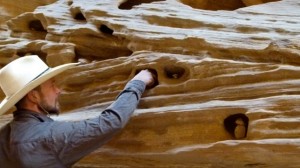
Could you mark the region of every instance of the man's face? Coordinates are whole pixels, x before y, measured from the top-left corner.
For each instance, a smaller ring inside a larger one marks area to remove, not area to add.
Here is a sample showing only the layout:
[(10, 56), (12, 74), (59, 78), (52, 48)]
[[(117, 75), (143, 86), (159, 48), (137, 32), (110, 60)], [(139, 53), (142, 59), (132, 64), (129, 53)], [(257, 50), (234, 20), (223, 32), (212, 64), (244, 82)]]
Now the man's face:
[(44, 109), (39, 109), (43, 111), (45, 110), (50, 114), (59, 114), (59, 108), (58, 97), (60, 94), (61, 90), (56, 86), (54, 78), (49, 80), (40, 85), (40, 90), (38, 91), (40, 96), (40, 100), (39, 105)]

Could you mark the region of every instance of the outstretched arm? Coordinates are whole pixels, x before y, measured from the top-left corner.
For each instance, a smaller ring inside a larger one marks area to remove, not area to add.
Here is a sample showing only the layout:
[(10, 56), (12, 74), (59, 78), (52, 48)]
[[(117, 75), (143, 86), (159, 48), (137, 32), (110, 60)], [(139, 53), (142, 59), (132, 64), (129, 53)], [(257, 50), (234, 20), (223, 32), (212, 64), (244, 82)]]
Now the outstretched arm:
[(61, 141), (55, 144), (63, 144), (61, 145), (56, 145), (55, 153), (58, 153), (59, 157), (64, 164), (69, 165), (73, 164), (80, 159), (101, 146), (109, 140), (118, 132), (123, 128), (136, 108), (138, 104), (142, 94), (147, 86), (149, 86), (154, 83), (153, 77), (150, 71), (146, 70), (142, 70), (131, 80), (127, 84), (124, 89), (119, 95), (115, 101), (96, 118), (85, 120), (78, 122), (69, 122), (57, 123), (57, 125), (52, 128), (53, 135), (55, 135), (55, 139)]

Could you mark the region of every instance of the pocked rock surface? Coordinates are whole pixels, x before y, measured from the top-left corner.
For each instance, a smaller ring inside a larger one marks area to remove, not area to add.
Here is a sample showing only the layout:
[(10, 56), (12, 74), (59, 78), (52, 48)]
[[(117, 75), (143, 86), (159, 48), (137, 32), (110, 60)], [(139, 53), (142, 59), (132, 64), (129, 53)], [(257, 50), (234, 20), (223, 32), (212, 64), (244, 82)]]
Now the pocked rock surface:
[[(300, 56), (300, 2), (296, 0), (222, 0), (218, 1), (210, 0), (195, 1), (191, 0), (125, 0), (121, 1), (105, 0), (73, 0), (32, 1), (24, 3), (13, 3), (8, 1), (0, 1), (0, 68), (16, 58), (31, 54), (37, 54), (51, 66), (56, 66), (64, 63), (81, 61), (85, 63), (59, 76), (57, 81), (64, 90), (60, 99), (63, 114), (53, 119), (60, 120), (76, 120), (97, 116), (99, 112), (109, 105), (138, 70), (148, 68), (155, 70), (158, 75), (158, 85), (146, 91), (137, 110), (124, 130), (107, 144), (81, 160), (74, 167), (197, 167), (205, 168), (226, 167), (248, 167), (289, 168), (300, 167)], [(2, 126), (11, 120), (11, 114), (7, 113), (0, 118)], [(4, 94), (0, 92), (0, 99), (4, 99)]]

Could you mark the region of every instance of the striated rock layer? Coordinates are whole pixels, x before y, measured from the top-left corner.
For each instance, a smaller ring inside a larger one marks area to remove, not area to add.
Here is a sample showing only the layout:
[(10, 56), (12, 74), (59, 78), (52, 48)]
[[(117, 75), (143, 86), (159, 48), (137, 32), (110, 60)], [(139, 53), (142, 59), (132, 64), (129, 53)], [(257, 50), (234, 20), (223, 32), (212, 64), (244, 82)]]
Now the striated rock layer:
[[(146, 91), (136, 112), (124, 130), (107, 144), (80, 161), (73, 167), (249, 167), (300, 167), (299, 155), (300, 132), (300, 3), (296, 0), (239, 0), (221, 1), (205, 0), (200, 1), (186, 0), (125, 0), (121, 1), (105, 0), (100, 1), (68, 0), (48, 1), (33, 1), (26, 5), (1, 2), (0, 7), (8, 11), (12, 8), (17, 8), (15, 13), (2, 12), (0, 22), (0, 68), (16, 58), (31, 54), (37, 54), (51, 66), (80, 61), (85, 63), (59, 76), (58, 83), (64, 90), (60, 100), (63, 112), (56, 120), (76, 120), (97, 116), (100, 111), (109, 105), (138, 70), (148, 68), (155, 70), (158, 74), (158, 85)], [(11, 119), (11, 113), (0, 117), (2, 126)], [(0, 93), (0, 98), (4, 99), (4, 94)]]

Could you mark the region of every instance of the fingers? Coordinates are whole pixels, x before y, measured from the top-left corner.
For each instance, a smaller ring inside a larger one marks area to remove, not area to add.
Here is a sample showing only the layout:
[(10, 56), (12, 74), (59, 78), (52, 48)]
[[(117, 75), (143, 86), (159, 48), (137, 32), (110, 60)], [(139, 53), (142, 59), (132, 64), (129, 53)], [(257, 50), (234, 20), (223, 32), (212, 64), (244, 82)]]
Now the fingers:
[(143, 81), (146, 85), (146, 87), (147, 89), (152, 88), (157, 85), (158, 85), (157, 76), (157, 72), (153, 69), (144, 69), (146, 70), (142, 70), (136, 74), (132, 80), (139, 80)]
[(151, 73), (152, 78), (151, 83), (149, 83), (146, 87), (146, 89), (150, 89), (153, 88), (159, 84), (158, 81), (158, 75), (156, 70), (152, 69), (147, 69), (147, 71)]

